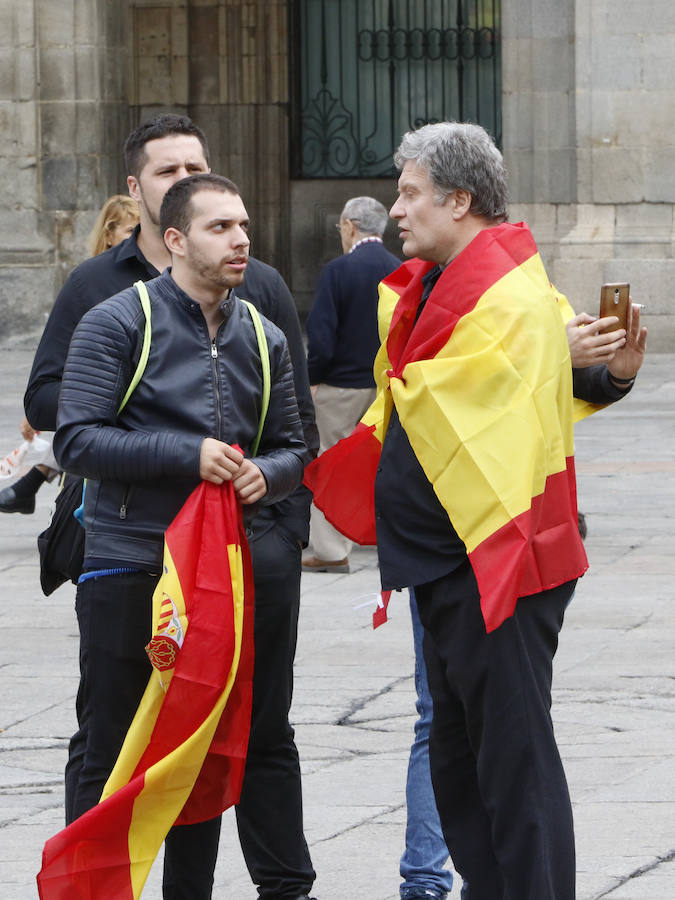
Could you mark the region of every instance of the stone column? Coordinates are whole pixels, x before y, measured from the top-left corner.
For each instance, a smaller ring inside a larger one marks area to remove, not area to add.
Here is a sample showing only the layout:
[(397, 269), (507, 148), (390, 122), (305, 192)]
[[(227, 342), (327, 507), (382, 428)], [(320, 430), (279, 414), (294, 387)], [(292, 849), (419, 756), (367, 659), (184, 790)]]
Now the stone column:
[(0, 33), (0, 58), (2, 62), (0, 116), (4, 127), (0, 129), (1, 180), (0, 212), (0, 328), (6, 333), (40, 332), (54, 295), (68, 271), (86, 255), (86, 237), (101, 204), (108, 194), (125, 189), (119, 151), (128, 126), (126, 95), (127, 60), (125, 48), (127, 3), (101, 0), (27, 0), (21, 3), (1, 0), (0, 17), (5, 26)]
[(552, 278), (579, 311), (597, 312), (602, 282), (630, 281), (634, 300), (648, 304), (646, 323), (652, 326), (649, 344), (652, 350), (671, 350), (675, 339), (675, 310), (669, 289), (675, 278), (675, 111), (671, 90), (675, 75), (675, 13), (670, 5), (653, 0), (638, 4), (624, 0), (596, 0), (592, 3), (575, 0), (515, 0), (503, 3), (503, 94), (504, 154), (510, 174), (513, 219), (525, 218), (531, 225)]
[(620, 0), (598, 0), (590, 4), (576, 1), (576, 63), (575, 98), (577, 129), (577, 213), (575, 225), (561, 239), (559, 259), (555, 265), (555, 278), (566, 281), (576, 293), (588, 295), (590, 304), (596, 304), (602, 281), (630, 281), (634, 300), (648, 304), (644, 320), (651, 327), (649, 345), (652, 350), (672, 350), (675, 339), (675, 311), (671, 287), (675, 279), (675, 104), (672, 87), (675, 80), (675, 13), (672, 6), (651, 0), (636, 4)]
[(0, 37), (0, 334), (4, 337), (16, 331), (36, 328), (37, 298), (51, 295), (53, 285), (52, 264), (54, 256), (54, 246), (40, 215), (41, 201), (39, 138), (39, 106), (36, 96), (37, 70), (37, 55), (35, 51), (35, 12), (32, 2), (18, 4), (7, 0), (0, 3), (0, 18), (4, 23)]
[(574, 33), (574, 0), (515, 0), (502, 3), (502, 93), (503, 149), (509, 176), (512, 221), (526, 220), (532, 229), (549, 272), (558, 253), (560, 236), (573, 227), (577, 191), (576, 109), (574, 99), (575, 72)]

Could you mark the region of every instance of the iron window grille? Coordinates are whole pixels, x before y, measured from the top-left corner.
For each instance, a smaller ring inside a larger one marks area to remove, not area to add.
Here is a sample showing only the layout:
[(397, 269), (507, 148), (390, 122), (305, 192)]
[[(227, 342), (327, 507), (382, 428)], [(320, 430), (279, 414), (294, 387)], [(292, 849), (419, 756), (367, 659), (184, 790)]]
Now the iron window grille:
[(451, 119), (476, 122), (484, 126), (501, 146), (501, 6), (499, 0), (296, 0), (292, 8), (292, 73), (294, 92), (292, 131), (293, 176), (313, 178), (355, 178), (390, 177), (394, 172), (392, 156), (404, 132), (426, 123)]

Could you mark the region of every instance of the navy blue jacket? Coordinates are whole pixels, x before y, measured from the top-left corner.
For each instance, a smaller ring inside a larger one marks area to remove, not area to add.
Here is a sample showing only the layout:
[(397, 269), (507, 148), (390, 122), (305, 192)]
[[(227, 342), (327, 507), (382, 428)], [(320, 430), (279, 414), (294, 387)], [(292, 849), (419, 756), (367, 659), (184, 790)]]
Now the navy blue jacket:
[(368, 242), (356, 247), (353, 251), (327, 263), (320, 274), (314, 306), (307, 320), (308, 354), (310, 384), (323, 383), (337, 387), (356, 388), (370, 388), (375, 386), (372, 371), (374, 359), (380, 345), (377, 325), (378, 283), (402, 263), (379, 242)]

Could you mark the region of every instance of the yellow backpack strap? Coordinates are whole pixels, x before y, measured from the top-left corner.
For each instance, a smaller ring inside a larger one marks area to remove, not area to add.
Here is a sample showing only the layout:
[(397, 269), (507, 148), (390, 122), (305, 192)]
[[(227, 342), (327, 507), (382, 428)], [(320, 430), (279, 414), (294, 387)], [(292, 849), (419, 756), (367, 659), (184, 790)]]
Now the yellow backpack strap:
[(133, 286), (137, 289), (145, 316), (145, 324), (143, 344), (140, 358), (136, 370), (125, 394), (118, 410), (118, 414), (122, 412), (130, 397), (140, 381), (144, 372), (148, 359), (150, 350), (152, 330), (151, 321), (151, 310), (150, 301), (146, 286), (143, 281), (137, 281)]
[[(151, 342), (151, 312), (150, 301), (145, 282), (139, 281), (132, 285), (137, 289), (145, 316), (145, 325), (143, 345), (138, 365), (131, 382), (118, 409), (118, 415), (122, 412), (133, 392), (141, 379), (148, 360)], [(80, 505), (73, 514), (84, 528), (83, 516), (84, 512), (84, 498), (86, 490), (87, 478), (83, 482), (82, 499)], [(62, 489), (65, 477), (64, 472), (60, 486)]]
[(260, 421), (256, 437), (251, 447), (251, 456), (255, 456), (257, 453), (269, 405), (271, 382), (269, 351), (260, 316), (254, 305), (247, 300), (243, 300), (249, 311), (253, 324), (257, 339), (262, 371), (263, 391)]

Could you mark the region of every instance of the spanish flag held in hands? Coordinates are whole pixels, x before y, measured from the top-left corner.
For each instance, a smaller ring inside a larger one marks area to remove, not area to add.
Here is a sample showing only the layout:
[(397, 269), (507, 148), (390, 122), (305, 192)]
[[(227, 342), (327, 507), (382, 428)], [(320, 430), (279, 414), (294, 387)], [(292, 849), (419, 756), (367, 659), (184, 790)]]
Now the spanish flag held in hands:
[(305, 479), (317, 505), (333, 525), (358, 544), (376, 544), (373, 480), (393, 403), (419, 462), (466, 548), (480, 589), (482, 610), (487, 632), (495, 629), (514, 611), (517, 598), (551, 588), (581, 575), (589, 567), (578, 531), (573, 446), (572, 372), (562, 314), (529, 229), (522, 223), (485, 228), (443, 271), (417, 320), (423, 277), (433, 265), (416, 259), (406, 262), (380, 285), (379, 323), (382, 345), (374, 363), (377, 397), (351, 436), (324, 453), (308, 467)]
[(211, 819), (239, 800), (250, 728), (253, 666), (253, 584), (250, 557), (232, 484), (200, 483), (165, 533), (164, 571), (153, 596), (153, 636), (147, 650), (154, 668), (149, 682), (99, 804), (47, 842), (43, 852), (43, 866), (37, 878), (40, 900), (137, 900), (167, 832), (175, 824), (188, 824)]

